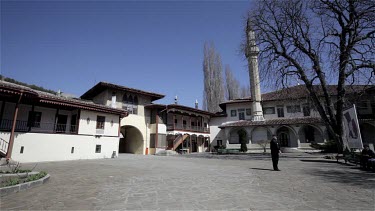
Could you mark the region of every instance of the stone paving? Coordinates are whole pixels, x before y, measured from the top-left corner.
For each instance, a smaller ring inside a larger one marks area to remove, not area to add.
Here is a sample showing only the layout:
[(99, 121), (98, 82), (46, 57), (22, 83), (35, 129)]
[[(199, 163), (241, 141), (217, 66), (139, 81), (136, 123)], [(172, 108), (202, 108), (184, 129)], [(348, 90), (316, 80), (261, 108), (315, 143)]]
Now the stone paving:
[[(42, 186), (0, 198), (0, 210), (23, 210), (27, 209), (38, 210), (185, 210), (375, 210), (375, 174), (358, 170), (358, 167), (345, 165), (306, 154), (283, 154), (280, 160), (280, 172), (271, 171), (272, 165), (270, 156), (258, 155), (226, 155), (192, 154), (193, 155), (161, 156), (124, 155), (114, 159), (90, 160), (39, 163), (36, 170), (46, 170), (51, 176), (50, 181)], [(23, 167), (33, 166), (29, 164)]]

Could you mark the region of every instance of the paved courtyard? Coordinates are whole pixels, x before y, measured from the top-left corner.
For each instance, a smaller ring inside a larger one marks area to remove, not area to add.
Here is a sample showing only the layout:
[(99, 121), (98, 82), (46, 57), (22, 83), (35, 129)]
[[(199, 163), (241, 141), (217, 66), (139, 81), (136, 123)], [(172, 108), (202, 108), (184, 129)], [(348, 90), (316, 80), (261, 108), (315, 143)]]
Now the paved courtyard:
[(47, 184), (25, 191), (13, 194), (0, 198), (0, 210), (10, 209), (57, 210), (157, 210), (294, 210), (375, 210), (375, 174), (361, 171), (355, 167), (336, 163), (307, 154), (283, 154), (279, 166), (282, 171), (278, 172), (270, 171), (272, 165), (269, 157), (261, 155), (229, 155), (225, 156), (193, 154), (194, 155), (161, 157), (157, 156), (123, 155), (116, 159), (88, 160), (61, 162), (38, 163), (37, 170), (46, 170), (52, 176)]

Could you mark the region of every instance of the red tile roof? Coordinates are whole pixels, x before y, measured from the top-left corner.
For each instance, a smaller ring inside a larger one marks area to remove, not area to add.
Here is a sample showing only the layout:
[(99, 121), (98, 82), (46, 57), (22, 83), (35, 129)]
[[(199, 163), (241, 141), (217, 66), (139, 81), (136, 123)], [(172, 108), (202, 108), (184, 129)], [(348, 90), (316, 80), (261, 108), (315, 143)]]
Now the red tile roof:
[(255, 126), (259, 126), (278, 125), (284, 125), (301, 124), (305, 124), (322, 123), (322, 122), (321, 118), (311, 117), (302, 117), (298, 118), (285, 118), (273, 119), (262, 121), (255, 121), (241, 120), (233, 122), (230, 122), (222, 124), (219, 128), (232, 127), (238, 127)]
[(134, 93), (151, 97), (152, 101), (160, 99), (165, 97), (166, 96), (161, 94), (145, 91), (141, 90), (127, 87), (110, 83), (106, 82), (100, 82), (97, 84), (81, 96), (82, 99), (86, 99), (90, 100), (92, 99), (103, 91), (107, 89), (111, 89), (118, 90), (131, 93)]
[(38, 102), (47, 104), (51, 104), (70, 107), (96, 111), (107, 113), (117, 114), (123, 117), (129, 113), (125, 110), (121, 109), (112, 108), (108, 106), (96, 104), (91, 101), (84, 100), (75, 98), (68, 98), (60, 96), (55, 95), (51, 93), (41, 91), (32, 89), (28, 87), (3, 81), (0, 81), (0, 92), (12, 94), (16, 94), (18, 95), (22, 93), (24, 95), (26, 92), (28, 98), (34, 98)]
[(145, 105), (145, 108), (164, 108), (169, 110), (172, 109), (177, 109), (185, 111), (195, 112), (196, 113), (203, 114), (211, 116), (215, 116), (216, 114), (206, 111), (203, 110), (190, 107), (176, 104), (171, 104), (167, 105), (161, 104), (148, 104), (150, 105)]
[[(307, 89), (304, 85), (296, 85), (298, 86), (289, 87), (279, 90), (267, 93), (265, 93), (261, 95), (263, 103), (265, 101), (269, 101), (290, 100), (301, 99), (309, 97), (309, 95)], [(375, 86), (369, 85), (347, 85), (346, 88), (346, 94), (360, 93), (364, 91), (364, 90), (375, 89)], [(245, 102), (252, 102), (251, 98), (249, 97), (250, 98), (245, 98), (232, 100), (221, 103), (220, 106), (223, 110), (226, 104), (240, 103)], [(336, 95), (337, 91), (337, 85), (328, 85), (327, 88), (328, 93), (332, 96)], [(314, 88), (317, 92), (319, 96), (323, 96), (323, 92), (320, 85), (314, 85)]]

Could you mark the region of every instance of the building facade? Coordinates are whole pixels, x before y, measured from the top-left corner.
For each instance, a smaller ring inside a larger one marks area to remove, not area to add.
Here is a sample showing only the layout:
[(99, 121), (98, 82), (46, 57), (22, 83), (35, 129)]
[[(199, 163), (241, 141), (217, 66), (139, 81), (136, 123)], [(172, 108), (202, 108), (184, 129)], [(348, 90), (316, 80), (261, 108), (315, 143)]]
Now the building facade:
[[(105, 82), (100, 82), (90, 89), (79, 98), (74, 98), (40, 91), (16, 84), (0, 81), (0, 156), (6, 156), (21, 162), (31, 162), (105, 158), (116, 157), (118, 153), (149, 154), (156, 154), (168, 151), (174, 151), (180, 153), (195, 153), (210, 152), (221, 146), (236, 149), (240, 148), (240, 133), (245, 134), (249, 151), (262, 149), (261, 143), (270, 141), (272, 135), (277, 135), (280, 144), (284, 151), (311, 150), (310, 143), (317, 143), (321, 144), (330, 139), (329, 135), (318, 113), (314, 108), (304, 86), (297, 86), (263, 94), (254, 107), (252, 98), (231, 100), (220, 104), (222, 112), (215, 114), (198, 109), (198, 104), (194, 108), (176, 104), (157, 104), (153, 102), (162, 99), (165, 95), (131, 88)], [(363, 143), (375, 145), (375, 87), (351, 86), (347, 90), (347, 105), (356, 104)], [(334, 102), (336, 86), (329, 86), (330, 93)], [(255, 119), (253, 108), (257, 109)]]
[[(212, 144), (214, 146), (224, 145), (228, 148), (240, 148), (238, 131), (246, 131), (247, 145), (249, 149), (261, 149), (261, 145), (262, 141), (269, 141), (273, 134), (277, 136), (281, 146), (286, 151), (293, 149), (297, 149), (306, 150), (311, 149), (311, 143), (323, 143), (328, 140), (332, 140), (328, 133), (324, 124), (318, 112), (307, 95), (307, 89), (300, 85), (273, 92), (262, 94), (261, 106), (263, 111), (264, 121), (252, 121), (252, 116), (251, 105), (253, 102), (251, 98), (234, 100), (219, 104), (223, 111), (220, 116), (212, 118), (210, 123)], [(359, 122), (363, 143), (373, 145), (375, 145), (375, 88), (371, 85), (368, 89), (364, 86), (348, 86), (347, 93), (347, 106), (356, 105)], [(336, 86), (327, 86), (334, 102)]]
[(126, 111), (92, 103), (93, 102), (83, 101), (78, 99), (68, 98), (54, 94), (35, 90), (27, 87), (11, 83), (0, 81), (0, 156), (7, 157), (23, 163), (28, 162), (55, 161), (82, 159), (109, 158), (118, 156), (119, 128), (121, 119), (127, 115)]
[(100, 82), (93, 87), (81, 96), (82, 99), (91, 100), (98, 104), (109, 106), (113, 108), (123, 109), (129, 112), (129, 115), (120, 122), (121, 130), (121, 137), (119, 145), (119, 153), (148, 154), (155, 154), (161, 151), (170, 150), (182, 152), (202, 152), (208, 150), (209, 142), (209, 125), (210, 117), (214, 114), (198, 109), (174, 104), (168, 105), (154, 104), (153, 102), (157, 100), (162, 99), (164, 95), (105, 82)]

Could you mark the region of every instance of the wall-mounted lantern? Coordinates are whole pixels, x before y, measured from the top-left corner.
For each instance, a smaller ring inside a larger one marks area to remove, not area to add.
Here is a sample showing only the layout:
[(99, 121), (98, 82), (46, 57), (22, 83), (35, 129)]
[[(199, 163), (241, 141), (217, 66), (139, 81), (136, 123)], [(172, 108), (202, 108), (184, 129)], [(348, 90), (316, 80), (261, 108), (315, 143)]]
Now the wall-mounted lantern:
[(86, 120), (88, 125), (90, 122), (90, 118), (88, 117)]

